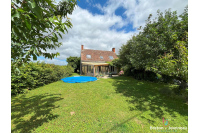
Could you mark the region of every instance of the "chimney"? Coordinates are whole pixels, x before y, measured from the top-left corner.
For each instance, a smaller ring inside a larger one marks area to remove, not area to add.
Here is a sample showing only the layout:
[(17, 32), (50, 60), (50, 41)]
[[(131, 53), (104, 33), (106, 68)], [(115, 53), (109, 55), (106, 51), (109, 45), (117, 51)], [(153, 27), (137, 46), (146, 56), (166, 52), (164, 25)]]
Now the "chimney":
[(112, 48), (112, 52), (116, 53), (115, 52), (115, 48)]
[(81, 50), (85, 49), (84, 48), (84, 45), (81, 45)]

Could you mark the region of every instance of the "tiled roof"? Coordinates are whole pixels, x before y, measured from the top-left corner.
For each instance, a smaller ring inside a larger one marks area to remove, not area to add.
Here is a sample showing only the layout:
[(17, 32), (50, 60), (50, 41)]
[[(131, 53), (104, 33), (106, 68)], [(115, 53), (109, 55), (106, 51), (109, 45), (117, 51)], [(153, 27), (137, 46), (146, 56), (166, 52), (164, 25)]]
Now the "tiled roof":
[[(116, 55), (116, 53), (112, 51), (107, 51), (97, 50), (87, 49), (83, 49), (85, 50), (81, 50), (81, 61), (92, 61), (90, 62), (98, 61), (96, 62), (100, 61), (101, 62), (111, 61), (113, 60), (109, 58), (109, 56), (113, 56), (114, 59), (118, 58)], [(87, 55), (91, 55), (91, 58), (90, 59), (85, 56)], [(100, 58), (100, 56), (103, 56), (103, 59)]]

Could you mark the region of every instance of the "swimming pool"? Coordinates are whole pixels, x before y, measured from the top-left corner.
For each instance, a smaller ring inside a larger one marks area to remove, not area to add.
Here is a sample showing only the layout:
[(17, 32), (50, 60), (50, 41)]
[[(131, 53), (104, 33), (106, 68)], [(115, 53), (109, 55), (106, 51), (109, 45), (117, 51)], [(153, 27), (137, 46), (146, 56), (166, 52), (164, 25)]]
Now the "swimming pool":
[(96, 77), (84, 76), (74, 76), (72, 77), (68, 77), (61, 79), (63, 82), (68, 83), (83, 83), (88, 82), (95, 81), (98, 79)]

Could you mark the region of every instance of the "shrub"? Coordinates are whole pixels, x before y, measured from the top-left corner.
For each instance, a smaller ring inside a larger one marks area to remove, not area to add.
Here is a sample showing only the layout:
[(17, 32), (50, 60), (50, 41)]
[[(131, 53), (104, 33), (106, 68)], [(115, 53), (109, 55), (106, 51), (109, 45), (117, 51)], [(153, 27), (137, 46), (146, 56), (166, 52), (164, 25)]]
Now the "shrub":
[(169, 76), (169, 75), (162, 74), (162, 81), (165, 83), (175, 83), (173, 82), (174, 78), (173, 76)]
[(132, 67), (123, 67), (124, 73), (124, 75), (129, 76), (133, 76), (135, 79), (140, 80), (155, 81), (156, 81), (156, 82), (160, 80), (157, 76), (156, 73), (155, 73), (151, 71), (145, 71), (145, 69), (136, 69)]
[[(62, 66), (51, 64), (46, 64), (43, 62), (39, 62), (35, 63), (31, 62), (27, 64), (24, 65), (26, 66), (21, 66), (19, 69), (19, 71), (13, 71), (16, 69), (11, 69), (11, 92), (12, 94), (23, 93), (25, 89), (33, 89), (43, 85), (47, 84), (60, 80), (60, 79), (71, 75), (73, 72), (74, 71), (72, 67), (70, 66)], [(11, 64), (11, 68), (13, 67)]]
[(124, 71), (122, 69), (119, 73), (119, 76), (124, 75)]

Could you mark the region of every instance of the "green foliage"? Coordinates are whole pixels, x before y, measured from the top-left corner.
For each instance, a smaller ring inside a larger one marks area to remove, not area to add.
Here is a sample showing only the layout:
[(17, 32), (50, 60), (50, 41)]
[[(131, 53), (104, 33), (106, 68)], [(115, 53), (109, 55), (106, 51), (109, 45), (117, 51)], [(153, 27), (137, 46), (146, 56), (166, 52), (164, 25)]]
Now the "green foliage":
[(34, 63), (30, 62), (32, 63), (27, 64), (24, 66), (19, 67), (19, 71), (21, 72), (18, 72), (13, 69), (12, 68), (11, 75), (11, 86), (12, 94), (15, 94), (20, 93), (24, 91), (24, 89), (32, 89), (37, 87), (42, 86), (46, 84), (60, 80), (60, 79), (71, 75), (73, 71), (73, 68), (70, 66), (62, 66), (51, 64), (46, 64), (43, 62), (39, 63), (41, 62)]
[(121, 60), (117, 58), (118, 59), (114, 59), (111, 61), (106, 61), (106, 64), (107, 62), (110, 66), (114, 66), (118, 68), (121, 68), (122, 64), (121, 65)]
[(76, 0), (64, 0), (60, 2), (56, 5), (53, 0), (12, 0), (11, 3), (11, 57), (13, 64), (16, 68), (22, 64), (30, 61), (31, 55), (33, 58), (33, 60), (37, 60), (37, 56), (43, 56), (46, 58), (53, 58), (59, 55), (59, 53), (50, 53), (46, 51), (49, 49), (55, 49), (63, 44), (58, 41), (59, 37), (62, 38), (61, 34), (67, 32), (67, 28), (71, 28), (72, 26), (70, 19), (66, 17), (68, 13), (71, 14), (74, 9), (75, 5), (77, 4)]
[(116, 68), (120, 69), (122, 65), (121, 63), (121, 60), (117, 58), (117, 59), (112, 60), (112, 62), (113, 66), (118, 67)]
[(153, 71), (161, 73), (167, 75), (171, 76), (182, 77), (180, 78), (186, 81), (188, 80), (188, 49), (186, 47), (184, 42), (182, 41), (178, 41), (176, 45), (175, 44), (175, 49), (177, 49), (179, 55), (176, 58), (173, 52), (169, 53), (164, 56), (160, 56), (160, 58), (156, 60), (155, 65), (151, 67)]
[[(119, 51), (119, 60), (121, 61), (122, 67), (126, 75), (133, 75), (139, 79), (144, 79), (149, 76), (153, 78), (162, 79), (156, 75), (156, 73), (160, 75), (166, 75), (180, 80), (183, 82), (187, 82), (188, 78), (188, 12), (186, 6), (184, 13), (177, 17), (177, 11), (171, 12), (170, 10), (166, 10), (164, 14), (158, 10), (157, 15), (157, 19), (156, 17), (153, 21), (151, 13), (148, 18), (144, 27), (140, 27), (141, 32), (136, 36), (134, 36), (123, 45)], [(148, 74), (151, 70), (152, 74), (145, 76), (146, 71)]]
[[(132, 68), (131, 59), (130, 61), (130, 57), (132, 50), (131, 52), (132, 48), (132, 43), (133, 45), (132, 41), (134, 40), (130, 39), (132, 40), (128, 40), (126, 44), (123, 44), (119, 50), (119, 56), (118, 57), (120, 58), (118, 58), (121, 65), (122, 65), (122, 69), (126, 72), (126, 70), (131, 70), (128, 68)], [(135, 38), (134, 35), (133, 38)]]
[(71, 56), (66, 59), (66, 60), (68, 63), (68, 65), (73, 67), (74, 68), (74, 72), (77, 72), (77, 70), (80, 70), (80, 57), (73, 57)]

